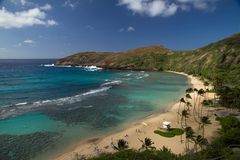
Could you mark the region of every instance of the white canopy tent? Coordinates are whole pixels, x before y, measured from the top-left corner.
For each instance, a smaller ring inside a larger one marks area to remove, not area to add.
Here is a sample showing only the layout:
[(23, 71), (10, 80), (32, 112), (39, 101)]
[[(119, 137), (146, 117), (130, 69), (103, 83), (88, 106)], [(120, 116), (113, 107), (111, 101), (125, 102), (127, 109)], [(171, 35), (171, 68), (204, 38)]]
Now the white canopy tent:
[(170, 125), (172, 123), (168, 121), (164, 121), (163, 120), (162, 125), (164, 129), (168, 129), (168, 125)]

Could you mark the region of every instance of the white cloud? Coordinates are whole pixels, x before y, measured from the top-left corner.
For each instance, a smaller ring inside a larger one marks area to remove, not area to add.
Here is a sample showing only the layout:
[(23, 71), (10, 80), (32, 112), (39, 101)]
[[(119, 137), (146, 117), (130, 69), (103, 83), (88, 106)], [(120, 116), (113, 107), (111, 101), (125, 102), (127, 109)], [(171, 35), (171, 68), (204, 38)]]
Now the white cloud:
[(135, 14), (138, 13), (136, 14), (146, 15), (151, 17), (160, 16), (165, 17), (170, 16), (175, 14), (178, 10), (187, 11), (193, 8), (200, 10), (207, 10), (215, 8), (215, 3), (219, 0), (120, 0), (118, 1), (118, 5), (123, 6), (125, 6)]
[(37, 43), (35, 43), (37, 42), (31, 39), (27, 39), (23, 41), (18, 43), (18, 44), (12, 46), (17, 47), (22, 47), (26, 46), (35, 47)]
[(54, 20), (50, 19), (52, 20), (48, 20), (46, 21), (46, 25), (51, 26), (58, 25), (58, 23)]
[(131, 26), (130, 26), (125, 29), (126, 28), (121, 28), (117, 31), (120, 32), (134, 32), (135, 30), (135, 28)]
[(135, 31), (135, 28), (131, 26), (130, 25), (127, 29), (128, 32), (131, 32)]
[(17, 5), (18, 4), (25, 5), (29, 3), (31, 3), (26, 0), (11, 0), (9, 1)]
[(191, 6), (194, 8), (202, 10), (210, 9), (215, 8), (215, 3), (219, 0), (177, 0), (178, 2), (186, 5)]
[(94, 26), (88, 25), (84, 27), (89, 30), (94, 30), (96, 28), (92, 27)]
[(24, 43), (31, 44), (35, 43), (36, 42), (30, 39), (26, 39), (25, 41), (24, 39)]
[(62, 6), (65, 7), (69, 7), (73, 9), (75, 9), (79, 4), (79, 2), (75, 0), (75, 1), (70, 0), (66, 0), (63, 4)]
[(3, 7), (4, 8), (0, 9), (0, 27), (8, 29), (11, 28), (19, 28), (32, 26), (37, 25), (41, 25), (50, 26), (57, 25), (57, 23), (56, 21), (51, 19), (47, 19), (47, 15), (45, 11), (45, 10), (49, 10), (52, 8), (51, 5), (47, 4), (45, 6), (39, 7), (19, 12), (11, 12), (7, 10)]
[(171, 3), (167, 0), (119, 0), (119, 5), (125, 5), (127, 8), (135, 13), (141, 14), (143, 15), (147, 15), (152, 17), (157, 16), (168, 16), (172, 15), (176, 12), (178, 7), (175, 3)]
[(49, 4), (45, 4), (45, 5), (40, 7), (40, 9), (45, 10), (51, 10), (52, 8), (53, 7)]

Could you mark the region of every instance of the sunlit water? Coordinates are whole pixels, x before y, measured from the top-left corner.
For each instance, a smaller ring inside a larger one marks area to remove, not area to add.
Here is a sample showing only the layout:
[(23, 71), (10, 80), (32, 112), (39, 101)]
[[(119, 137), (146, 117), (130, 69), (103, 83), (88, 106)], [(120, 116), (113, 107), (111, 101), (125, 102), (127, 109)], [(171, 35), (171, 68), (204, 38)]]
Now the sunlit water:
[[(176, 74), (164, 72), (116, 71), (108, 71), (100, 70), (92, 71), (77, 67), (70, 67), (64, 66), (58, 67), (50, 65), (43, 65), (54, 63), (54, 60), (0, 60), (0, 156), (11, 160), (21, 160), (21, 154), (30, 156), (28, 159), (45, 159), (51, 155), (57, 154), (68, 147), (79, 141), (87, 138), (96, 137), (105, 133), (116, 131), (120, 130), (129, 123), (157, 112), (161, 112), (168, 107), (170, 103), (177, 101), (189, 85), (187, 77)], [(22, 147), (36, 146), (37, 148), (22, 152), (17, 146), (19, 142)], [(39, 145), (42, 144), (46, 145), (45, 141), (49, 142), (48, 147)], [(1, 144), (6, 142), (7, 145)]]

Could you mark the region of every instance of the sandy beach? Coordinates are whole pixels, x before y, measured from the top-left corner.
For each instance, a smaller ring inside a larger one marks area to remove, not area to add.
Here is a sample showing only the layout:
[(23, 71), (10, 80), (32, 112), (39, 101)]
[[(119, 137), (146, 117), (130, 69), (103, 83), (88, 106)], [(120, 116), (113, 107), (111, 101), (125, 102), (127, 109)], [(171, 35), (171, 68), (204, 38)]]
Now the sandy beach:
[[(114, 144), (119, 139), (125, 139), (129, 144), (129, 148), (137, 149), (141, 148), (142, 143), (138, 139), (144, 140), (145, 137), (151, 138), (154, 143), (154, 146), (159, 149), (164, 146), (168, 148), (173, 152), (177, 154), (185, 153), (185, 143), (181, 141), (181, 136), (176, 136), (172, 138), (166, 138), (161, 136), (154, 133), (154, 130), (159, 129), (162, 125), (162, 121), (166, 120), (171, 122), (171, 127), (181, 128), (181, 125), (177, 121), (177, 115), (179, 104), (178, 102), (171, 106), (167, 112), (163, 113), (155, 114), (145, 118), (133, 124), (129, 125), (129, 127), (117, 133), (106, 135), (103, 137), (94, 137), (91, 139), (79, 142), (75, 147), (67, 150), (53, 159), (58, 160), (72, 160), (76, 154), (80, 155), (95, 156), (96, 154), (96, 146), (100, 152), (112, 152), (114, 151), (111, 146), (112, 141)], [(207, 125), (205, 129), (206, 133), (205, 132), (205, 137), (209, 139), (209, 140), (216, 135), (217, 128), (220, 128), (219, 123), (215, 120), (215, 116), (209, 111), (209, 118), (212, 124)], [(183, 73), (173, 72), (175, 73), (184, 75), (188, 77), (191, 84), (193, 88), (201, 89), (199, 88), (205, 88), (202, 81), (195, 77)], [(194, 119), (191, 114), (187, 121), (188, 125), (192, 127), (196, 133), (201, 134), (202, 132), (197, 128), (199, 127), (198, 123), (194, 121)], [(214, 93), (208, 93), (208, 98), (210, 99), (214, 97)], [(203, 110), (203, 115), (207, 115), (207, 109)], [(193, 97), (193, 93), (190, 95)]]

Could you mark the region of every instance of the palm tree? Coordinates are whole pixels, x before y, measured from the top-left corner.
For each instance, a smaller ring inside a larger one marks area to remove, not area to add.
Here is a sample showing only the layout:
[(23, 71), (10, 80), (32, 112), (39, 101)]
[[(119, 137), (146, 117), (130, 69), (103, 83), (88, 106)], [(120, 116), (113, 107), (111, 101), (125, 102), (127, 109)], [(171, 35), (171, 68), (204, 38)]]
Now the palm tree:
[(186, 94), (186, 98), (188, 99), (192, 99), (191, 95), (190, 94)]
[[(189, 94), (195, 91), (191, 88), (187, 88), (189, 89), (186, 89), (185, 94), (186, 92), (186, 99), (192, 99), (191, 95)], [(187, 104), (187, 106), (188, 106), (188, 105)]]
[(199, 89), (195, 88), (192, 90), (196, 93), (199, 91), (197, 90)]
[(186, 141), (185, 146), (186, 144), (186, 150), (188, 153), (189, 149), (189, 144), (190, 140), (192, 140), (194, 141), (195, 134), (194, 136), (195, 133), (192, 128), (193, 127), (187, 127), (183, 130), (185, 130)]
[[(191, 105), (191, 104), (188, 100), (188, 99), (192, 99), (191, 95), (189, 93), (185, 95), (186, 99), (187, 100), (186, 105), (188, 109), (189, 110), (191, 109), (189, 108)], [(184, 107), (184, 109), (185, 109), (185, 108)]]
[(142, 142), (142, 148), (141, 146), (140, 150), (144, 149), (145, 150), (150, 150), (148, 149), (152, 150), (157, 148), (152, 146), (154, 143), (151, 139), (146, 137), (144, 140), (144, 141), (138, 138), (139, 141)]
[[(194, 99), (193, 110), (193, 114), (195, 121), (197, 121), (195, 116), (196, 110), (196, 106), (198, 98), (198, 94), (196, 93), (198, 93), (198, 89), (196, 88), (194, 88)], [(197, 96), (196, 97), (196, 95), (197, 95)]]
[(207, 139), (200, 135), (198, 135), (195, 140), (196, 144), (195, 142), (196, 146), (195, 145), (196, 149), (195, 147), (197, 153), (197, 145), (199, 145), (202, 150), (203, 146), (205, 146), (209, 144)]
[(189, 89), (186, 89), (185, 93), (188, 94), (193, 92), (195, 91), (191, 88), (187, 88)]
[(187, 126), (186, 119), (188, 118), (189, 114), (187, 110), (183, 110), (181, 116), (182, 117), (181, 120), (181, 126), (184, 126), (182, 125), (183, 119), (184, 117), (185, 125), (186, 126)]
[[(204, 96), (205, 92), (203, 89), (200, 89), (198, 92), (198, 98), (200, 96)], [(200, 103), (198, 103), (198, 117), (200, 117)], [(202, 114), (202, 106), (201, 108), (201, 116)]]
[(117, 142), (117, 146), (112, 143), (113, 150), (114, 149), (120, 151), (127, 149), (129, 146), (128, 147), (128, 142), (127, 141), (123, 139), (119, 139)]
[(209, 118), (210, 117), (205, 116), (201, 117), (201, 127), (203, 130), (202, 135), (204, 139), (204, 134), (205, 130), (204, 132), (205, 128), (205, 125), (210, 124), (212, 123), (210, 122)]
[(183, 99), (185, 98), (181, 98), (179, 104), (177, 115), (177, 121), (179, 124), (179, 120), (180, 110), (181, 103), (185, 103), (184, 104), (187, 102)]
[(192, 104), (190, 102), (186, 102), (186, 104), (188, 111), (190, 111), (190, 107), (192, 107)]
[(206, 90), (209, 85), (210, 85), (208, 81), (206, 81), (204, 82), (205, 90)]
[(207, 87), (206, 92), (206, 97), (207, 101), (209, 99), (209, 95), (208, 97), (210, 91)]

